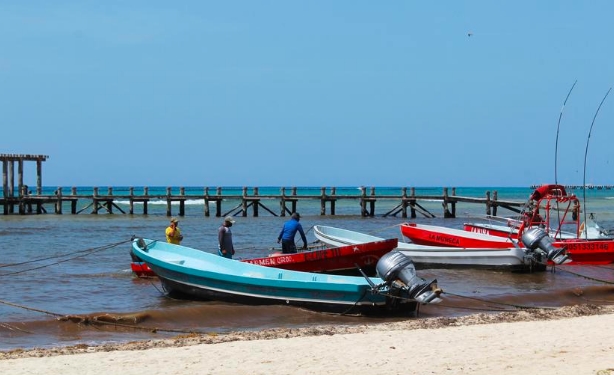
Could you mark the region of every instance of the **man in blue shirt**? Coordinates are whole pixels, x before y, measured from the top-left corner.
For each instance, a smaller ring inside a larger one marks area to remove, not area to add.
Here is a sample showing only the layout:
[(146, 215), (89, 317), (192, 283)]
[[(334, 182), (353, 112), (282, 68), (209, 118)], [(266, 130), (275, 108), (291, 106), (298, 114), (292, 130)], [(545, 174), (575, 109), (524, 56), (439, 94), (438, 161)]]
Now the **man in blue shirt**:
[(301, 238), (303, 242), (303, 250), (307, 250), (307, 240), (302, 226), (299, 222), (300, 218), (300, 214), (296, 212), (291, 215), (291, 219), (285, 223), (278, 237), (278, 241), (277, 242), (282, 244), (282, 253), (297, 253), (296, 245), (294, 240), (297, 230), (300, 234)]

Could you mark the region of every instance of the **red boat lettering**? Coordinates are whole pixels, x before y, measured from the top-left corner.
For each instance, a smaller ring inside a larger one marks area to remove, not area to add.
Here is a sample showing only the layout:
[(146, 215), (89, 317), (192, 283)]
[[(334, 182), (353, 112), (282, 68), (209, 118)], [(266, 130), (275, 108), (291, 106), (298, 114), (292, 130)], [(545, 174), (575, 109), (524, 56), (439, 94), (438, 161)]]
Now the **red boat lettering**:
[(251, 261), (249, 261), (249, 263), (258, 264), (258, 265), (267, 266), (273, 266), (277, 264), (277, 262), (272, 258), (266, 258), (257, 260)]
[(429, 240), (431, 240), (435, 242), (454, 245), (459, 245), (460, 241), (458, 238), (454, 237), (446, 236), (439, 234), (430, 234), (429, 236)]
[(471, 232), (473, 232), (481, 234), (490, 234), (490, 231), (487, 229), (481, 228), (471, 227)]

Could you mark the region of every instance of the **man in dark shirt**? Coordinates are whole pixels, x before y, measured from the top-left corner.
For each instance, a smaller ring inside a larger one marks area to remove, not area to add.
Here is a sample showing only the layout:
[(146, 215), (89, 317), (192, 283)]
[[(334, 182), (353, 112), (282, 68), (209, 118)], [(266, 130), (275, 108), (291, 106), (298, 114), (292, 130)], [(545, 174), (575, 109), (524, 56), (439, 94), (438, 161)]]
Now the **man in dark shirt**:
[(225, 218), (223, 223), (218, 230), (218, 254), (226, 258), (232, 259), (232, 257), (235, 253), (232, 237), (232, 233), (230, 227), (236, 222), (229, 216)]
[(277, 242), (282, 244), (282, 253), (296, 253), (297, 251), (296, 245), (294, 240), (297, 230), (300, 234), (301, 238), (303, 242), (303, 250), (307, 250), (307, 240), (302, 226), (299, 222), (300, 218), (300, 214), (295, 212), (292, 215), (290, 220), (285, 223), (278, 237), (278, 241)]

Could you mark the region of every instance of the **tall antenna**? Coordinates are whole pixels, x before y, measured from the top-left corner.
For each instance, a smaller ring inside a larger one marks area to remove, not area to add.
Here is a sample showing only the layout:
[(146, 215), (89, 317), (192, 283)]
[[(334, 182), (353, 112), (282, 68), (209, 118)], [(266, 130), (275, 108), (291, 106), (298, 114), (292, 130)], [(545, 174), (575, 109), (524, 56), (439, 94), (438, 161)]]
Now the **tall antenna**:
[(557, 171), (558, 149), (558, 143), (560, 126), (561, 120), (565, 106), (569, 97), (577, 82), (577, 80), (576, 80), (570, 89), (566, 97), (562, 107), (560, 113), (557, 125), (556, 139), (555, 144), (555, 159), (554, 168), (555, 176), (554, 180), (555, 184), (558, 184)]
[(589, 143), (592, 130), (595, 120), (600, 109), (605, 100), (609, 94), (612, 88), (610, 88), (605, 95), (602, 100), (596, 111), (591, 124), (588, 135), (587, 140), (584, 161), (584, 165), (583, 188), (583, 200), (584, 212), (585, 234), (585, 238), (587, 238), (588, 229), (586, 222), (586, 210), (587, 212), (586, 205), (586, 163)]

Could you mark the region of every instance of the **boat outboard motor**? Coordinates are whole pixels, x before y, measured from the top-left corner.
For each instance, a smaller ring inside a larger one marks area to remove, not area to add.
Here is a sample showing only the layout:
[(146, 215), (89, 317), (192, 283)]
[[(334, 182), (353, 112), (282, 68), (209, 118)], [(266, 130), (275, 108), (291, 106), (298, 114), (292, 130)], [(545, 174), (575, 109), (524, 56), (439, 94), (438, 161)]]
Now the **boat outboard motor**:
[(528, 248), (532, 250), (540, 249), (547, 254), (547, 259), (552, 261), (557, 265), (565, 262), (568, 257), (565, 253), (566, 248), (555, 248), (553, 239), (541, 228), (537, 227), (532, 227), (524, 232), (522, 235), (522, 243)]
[(435, 303), (440, 301), (439, 297), (441, 290), (437, 288), (437, 279), (429, 282), (417, 276), (413, 262), (411, 258), (397, 251), (394, 250), (381, 257), (376, 266), (377, 275), (384, 281), (392, 287), (395, 287), (394, 283), (400, 281), (403, 283), (402, 287), (407, 291), (408, 297), (422, 303)]

